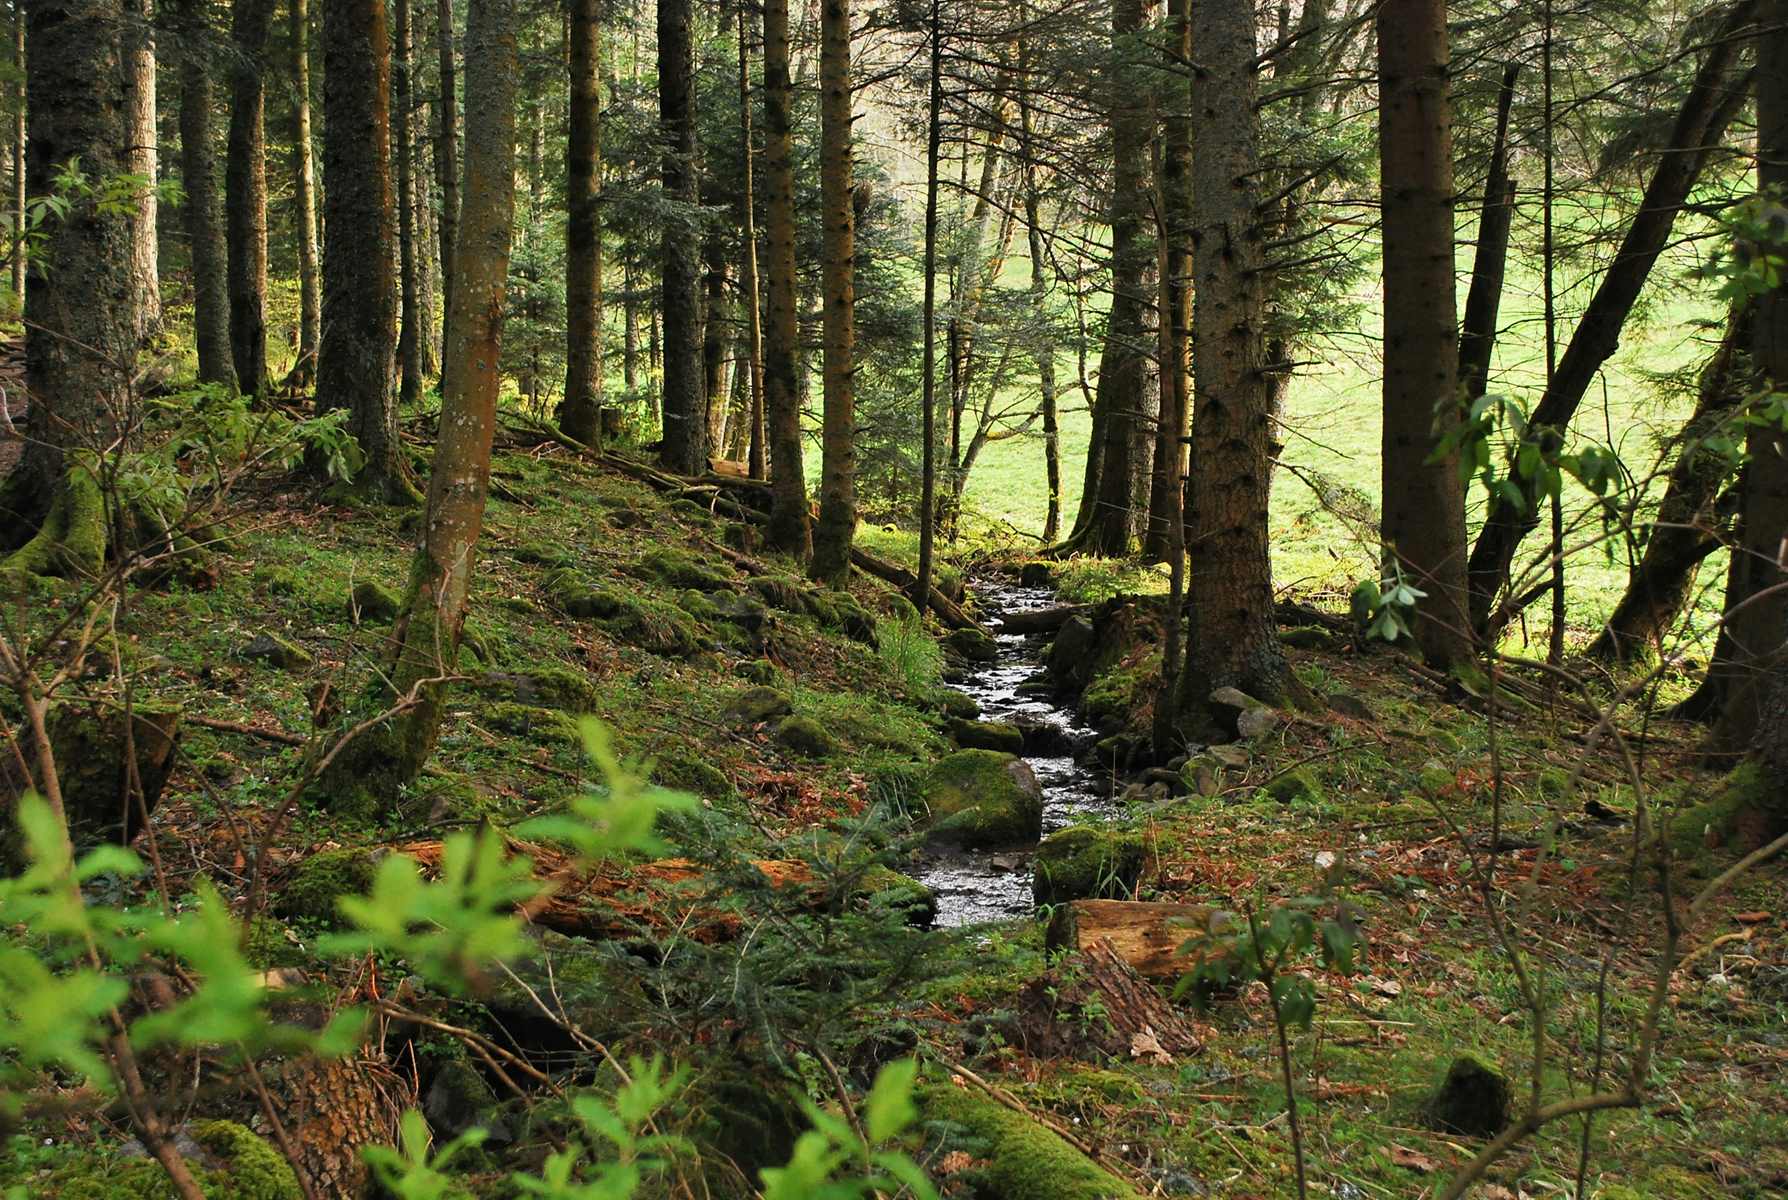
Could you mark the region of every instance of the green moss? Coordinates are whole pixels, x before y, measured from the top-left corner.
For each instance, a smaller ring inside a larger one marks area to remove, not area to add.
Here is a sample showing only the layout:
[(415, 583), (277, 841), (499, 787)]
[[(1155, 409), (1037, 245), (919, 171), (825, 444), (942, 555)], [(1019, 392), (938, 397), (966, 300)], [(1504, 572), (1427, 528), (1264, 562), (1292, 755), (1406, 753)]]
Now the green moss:
[(1143, 836), (1136, 831), (1098, 829), (1079, 825), (1053, 833), (1039, 845), (1034, 864), (1033, 894), (1037, 904), (1058, 904), (1085, 898), (1131, 899), (1140, 881), (1146, 854)]
[(286, 918), (310, 918), (331, 928), (340, 922), (336, 903), (338, 896), (360, 894), (370, 890), (377, 868), (375, 854), (363, 849), (341, 848), (307, 855), (274, 894), (273, 908), (275, 913)]
[(575, 556), (562, 546), (541, 542), (530, 542), (519, 544), (511, 553), (520, 562), (555, 568), (571, 567), (575, 562)]
[(948, 718), (973, 719), (979, 717), (981, 709), (979, 702), (973, 697), (956, 689), (946, 688), (938, 692), (934, 700), (938, 708)]
[(798, 613), (806, 611), (803, 585), (791, 576), (770, 574), (753, 577), (747, 585), (754, 594), (769, 606), (787, 612)]
[(943, 639), (945, 647), (958, 656), (970, 662), (985, 664), (995, 662), (998, 656), (998, 647), (993, 638), (978, 628), (967, 627), (954, 630)]
[(1472, 1137), (1493, 1137), (1507, 1127), (1511, 1118), (1513, 1098), (1508, 1080), (1494, 1067), (1475, 1055), (1467, 1053), (1454, 1058), (1440, 1087), (1422, 1106), (1423, 1121), (1433, 1128)]
[(542, 578), (542, 586), (552, 607), (568, 616), (597, 620), (603, 630), (616, 640), (662, 655), (683, 657), (695, 653), (703, 645), (698, 629), (689, 616), (677, 607), (642, 596), (626, 595), (614, 590), (593, 587), (576, 572), (568, 569), (555, 569)]
[(350, 593), (347, 606), (350, 616), (363, 621), (387, 621), (395, 619), (401, 609), (401, 600), (394, 592), (373, 580), (362, 580), (354, 585)]
[(1080, 705), (1083, 715), (1095, 723), (1108, 725), (1127, 724), (1132, 716), (1150, 704), (1160, 679), (1160, 663), (1158, 654), (1149, 654), (1135, 664), (1116, 667), (1097, 676), (1089, 683), (1082, 695)]
[(835, 740), (820, 723), (809, 717), (797, 715), (791, 715), (782, 719), (777, 726), (774, 734), (776, 742), (785, 749), (803, 757), (814, 758), (826, 758), (835, 753), (837, 748)]
[(242, 949), (245, 957), (251, 965), (263, 970), (278, 967), (298, 966), (305, 962), (307, 957), (287, 926), (272, 916), (263, 913), (257, 915), (245, 930)]
[(315, 659), (308, 651), (294, 642), (279, 635), (265, 631), (254, 638), (240, 650), (241, 657), (250, 661), (261, 662), (285, 671), (300, 671), (314, 664)]
[(571, 713), (587, 713), (597, 711), (601, 695), (586, 673), (557, 666), (549, 666), (520, 671), (488, 673), (478, 678), (472, 686), (478, 694)]
[(928, 928), (936, 918), (937, 900), (933, 891), (918, 880), (887, 867), (878, 865), (865, 871), (858, 882), (857, 893), (870, 904), (905, 914), (910, 924)]
[(959, 718), (949, 720), (948, 724), (950, 735), (959, 747), (993, 750), (1016, 754), (1023, 750), (1023, 734), (1015, 725), (999, 722), (984, 722)]
[(476, 719), (489, 730), (508, 734), (544, 746), (577, 746), (582, 744), (582, 734), (577, 722), (563, 711), (553, 708), (505, 701), (492, 704), (480, 710)]
[(875, 617), (854, 596), (847, 592), (813, 587), (803, 593), (803, 600), (809, 612), (824, 630), (841, 633), (864, 644), (875, 645), (878, 637)]
[(927, 1124), (940, 1132), (946, 1148), (960, 1149), (989, 1164), (977, 1173), (985, 1187), (980, 1193), (996, 1200), (1133, 1200), (1138, 1194), (1118, 1178), (1105, 1171), (1049, 1129), (991, 1099), (946, 1084), (923, 1087), (917, 1099)]
[(1772, 787), (1763, 765), (1755, 759), (1748, 759), (1728, 774), (1718, 793), (1709, 799), (1677, 812), (1669, 821), (1668, 836), (1672, 846), (1678, 853), (1691, 854), (1711, 844), (1723, 844), (1734, 832), (1745, 817), (1759, 817), (1773, 828), (1781, 826), (1788, 817), (1788, 799)]
[(728, 699), (722, 711), (722, 716), (729, 724), (740, 726), (755, 725), (793, 712), (793, 702), (787, 694), (771, 686), (761, 685), (741, 690)]
[(1267, 798), (1282, 804), (1290, 805), (1319, 803), (1322, 798), (1322, 790), (1311, 775), (1301, 767), (1275, 777), (1261, 788), (1261, 794)]
[(726, 774), (704, 759), (679, 751), (674, 751), (655, 758), (651, 770), (651, 779), (660, 786), (693, 794), (713, 801), (734, 802), (739, 799), (739, 792)]
[[(214, 1168), (194, 1164), (194, 1176), (208, 1200), (302, 1200), (303, 1193), (293, 1169), (273, 1147), (239, 1123), (209, 1120), (192, 1126), (192, 1137), (218, 1163)], [(35, 1180), (31, 1195), (53, 1200), (176, 1200), (176, 1192), (161, 1166), (151, 1158), (89, 1153), (52, 1171), (48, 1176)]]
[(1041, 789), (1027, 764), (1013, 755), (988, 750), (966, 749), (948, 755), (934, 766), (920, 791), (934, 836), (972, 848), (1031, 841), (1040, 836), (1042, 815)]
[(104, 568), (107, 539), (105, 504), (96, 478), (90, 466), (77, 461), (70, 464), (36, 535), (0, 562), (0, 573), (85, 578), (97, 575)]
[(734, 573), (716, 563), (698, 557), (685, 550), (671, 547), (659, 547), (648, 553), (629, 570), (637, 577), (678, 589), (689, 588), (704, 592), (733, 588)]

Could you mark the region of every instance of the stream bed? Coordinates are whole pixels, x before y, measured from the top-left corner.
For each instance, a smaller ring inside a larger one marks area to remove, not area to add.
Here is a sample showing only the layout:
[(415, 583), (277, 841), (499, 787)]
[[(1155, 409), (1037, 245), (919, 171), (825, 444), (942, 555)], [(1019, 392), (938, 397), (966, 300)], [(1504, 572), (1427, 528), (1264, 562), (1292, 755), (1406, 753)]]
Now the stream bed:
[[(953, 686), (979, 702), (982, 721), (1013, 723), (1026, 732), (1026, 758), (1043, 790), (1043, 835), (1086, 819), (1110, 816), (1121, 810), (1111, 798), (1111, 774), (1076, 762), (1076, 753), (1097, 739), (1097, 731), (1081, 722), (1071, 706), (1044, 691), (1021, 686), (1040, 676), (1052, 634), (994, 633), (999, 655), (992, 664), (971, 664)], [(938, 926), (955, 927), (999, 921), (1029, 915), (1034, 909), (1032, 890), (1034, 846), (980, 850), (933, 847), (926, 851), (916, 875), (936, 896)], [(992, 622), (1007, 614), (1046, 609), (1061, 603), (1051, 587), (1021, 585), (1008, 580), (980, 579), (973, 586), (982, 611)]]

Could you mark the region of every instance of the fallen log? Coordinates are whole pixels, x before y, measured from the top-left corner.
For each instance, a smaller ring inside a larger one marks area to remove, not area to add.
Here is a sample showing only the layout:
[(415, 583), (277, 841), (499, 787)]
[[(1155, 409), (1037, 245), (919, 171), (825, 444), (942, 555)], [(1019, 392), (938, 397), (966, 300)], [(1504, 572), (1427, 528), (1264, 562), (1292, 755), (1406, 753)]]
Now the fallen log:
[(1097, 606), (1091, 605), (1061, 605), (1045, 609), (1017, 611), (1003, 614), (999, 621), (999, 630), (1006, 633), (1031, 634), (1058, 631), (1066, 622), (1076, 616), (1090, 613)]
[(1077, 900), (1055, 909), (1045, 935), (1048, 948), (1096, 954), (1101, 943), (1108, 943), (1111, 951), (1141, 977), (1159, 982), (1176, 980), (1197, 966), (1197, 957), (1179, 952), (1188, 939), (1220, 931), (1232, 920), (1234, 915), (1205, 905), (1164, 902), (1108, 900)]
[[(898, 565), (880, 558), (859, 547), (852, 547), (851, 562), (866, 573), (893, 584), (909, 597), (917, 582), (915, 574)], [(943, 593), (936, 585), (931, 584), (928, 594), (929, 607), (947, 625), (953, 628), (975, 628), (986, 632), (983, 626)]]
[[(1021, 992), (1018, 1007), (1021, 1044), (1026, 1053), (1037, 1058), (1059, 1057), (1137, 1059), (1153, 1065), (1170, 1065), (1176, 1057), (1201, 1050), (1200, 1040), (1189, 1020), (1155, 987), (1145, 980), (1119, 955), (1108, 940), (1101, 939), (1030, 984)], [(1086, 1015), (1096, 1011), (1102, 1019), (1088, 1022)]]

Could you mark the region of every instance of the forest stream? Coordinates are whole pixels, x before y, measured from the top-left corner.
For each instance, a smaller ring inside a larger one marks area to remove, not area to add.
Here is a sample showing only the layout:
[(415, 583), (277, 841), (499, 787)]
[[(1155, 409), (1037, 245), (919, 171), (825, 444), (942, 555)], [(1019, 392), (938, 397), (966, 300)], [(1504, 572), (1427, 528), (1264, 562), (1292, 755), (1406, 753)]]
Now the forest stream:
[[(1070, 704), (1059, 699), (1042, 683), (1043, 662), (1052, 633), (1024, 634), (998, 631), (998, 619), (1008, 614), (1046, 609), (1061, 603), (1051, 587), (1023, 586), (1006, 579), (981, 578), (973, 584), (976, 596), (993, 629), (999, 657), (991, 664), (971, 664), (953, 685), (979, 703), (981, 720), (1014, 724), (1024, 732), (1024, 757), (1038, 779), (1043, 795), (1043, 832), (1045, 836), (1091, 815), (1104, 816), (1116, 810), (1110, 773), (1079, 763), (1079, 756), (1099, 735), (1080, 720)], [(954, 927), (1004, 920), (1029, 914), (1034, 908), (1032, 889), (1034, 846), (971, 850), (934, 846), (927, 850), (918, 878), (935, 894), (937, 926)]]

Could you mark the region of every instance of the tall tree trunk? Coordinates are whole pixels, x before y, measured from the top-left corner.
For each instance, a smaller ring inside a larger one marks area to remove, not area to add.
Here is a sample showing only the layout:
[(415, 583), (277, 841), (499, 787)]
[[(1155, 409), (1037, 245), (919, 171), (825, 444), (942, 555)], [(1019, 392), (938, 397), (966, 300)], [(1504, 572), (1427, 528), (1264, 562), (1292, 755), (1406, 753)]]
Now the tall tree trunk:
[(1048, 288), (1045, 235), (1041, 222), (1041, 193), (1038, 179), (1035, 116), (1030, 100), (1032, 62), (1030, 38), (1019, 37), (1019, 103), (1021, 142), (1021, 169), (1030, 271), (1031, 320), (1034, 324), (1034, 355), (1039, 381), (1039, 406), (1044, 440), (1047, 504), (1042, 540), (1045, 546), (1054, 542), (1060, 533), (1062, 470), (1055, 360), (1057, 348), (1048, 307)]
[(639, 303), (636, 292), (637, 282), (633, 261), (628, 257), (623, 260), (623, 382), (625, 390), (631, 395), (639, 384), (638, 369), (640, 324)]
[[(436, 155), (442, 198), (439, 226), (439, 254), (441, 270), (441, 294), (443, 315), (451, 311), (455, 271), (453, 258), (458, 238), (460, 203), (458, 103), (454, 42), (453, 0), (438, 0), (436, 25), (440, 95), (440, 116)], [(443, 353), (441, 388), (444, 396), (452, 363)]]
[(755, 217), (754, 158), (748, 29), (745, 6), (740, 6), (737, 16), (740, 124), (743, 170), (739, 205), (742, 243), (741, 266), (742, 301), (747, 315), (748, 391), (747, 412), (750, 425), (748, 437), (748, 474), (755, 479), (767, 479), (767, 452), (765, 423), (762, 318)]
[(854, 360), (855, 344), (853, 157), (852, 153), (851, 8), (849, 0), (821, 0), (821, 186), (823, 327), (823, 396), (820, 510), (815, 530), (811, 577), (839, 589), (848, 583), (851, 547), (857, 519), (855, 496)]
[(699, 280), (700, 239), (694, 235), (691, 213), (698, 202), (698, 175), (696, 169), (695, 96), (691, 0), (657, 0), (660, 132), (662, 140), (661, 176), (667, 201), (687, 207), (664, 222), (661, 240), (663, 347), (662, 403), (663, 415), (662, 464), (668, 471), (694, 475), (706, 469), (707, 443), (702, 373)]
[(1455, 291), (1451, 105), (1446, 80), (1448, 54), (1445, 0), (1385, 0), (1377, 14), (1377, 47), (1380, 82), (1379, 125), (1383, 211), (1383, 324), (1384, 332), (1382, 478), (1384, 542), (1408, 578), (1426, 596), (1417, 602), (1412, 632), (1427, 661), (1443, 670), (1468, 661), (1473, 654), (1465, 593), (1466, 534), (1463, 491), (1458, 477), (1457, 452), (1442, 449), (1460, 419)]
[(241, 390), (258, 395), (264, 392), (268, 376), (266, 334), (267, 240), (264, 111), (265, 103), (265, 57), (273, 0), (232, 0), (232, 35), (236, 51), (226, 163), (226, 224), (229, 259), (230, 326), (232, 357)]
[[(26, 384), (31, 400), (22, 455), (0, 493), (0, 547), (10, 549), (28, 540), (41, 521), (54, 536), (70, 513), (69, 475), (93, 470), (86, 458), (122, 431), (108, 425), (111, 413), (121, 414), (137, 351), (136, 292), (131, 272), (132, 222), (127, 212), (77, 199), (64, 217), (47, 223), (42, 247), (30, 257), (26, 299)], [(129, 170), (126, 60), (119, 0), (35, 0), (25, 7), (32, 61), (27, 81), (27, 182), (31, 196), (53, 195), (57, 174), (75, 157), (91, 179), (107, 179)], [(75, 561), (5, 563), (53, 573), (96, 572), (103, 566), (103, 514), (93, 512), (80, 536), (57, 537)]]
[(220, 384), (234, 392), (237, 383), (229, 336), (229, 305), (226, 244), (212, 123), (214, 90), (206, 0), (179, 0), (174, 18), (186, 51), (179, 59), (181, 91), (179, 114), (182, 182), (187, 197), (182, 211), (191, 253), (194, 299), (194, 330), (200, 382)]
[(426, 682), (455, 671), (487, 497), (500, 376), (502, 322), (514, 216), (514, 148), (517, 59), (514, 0), (470, 0), (465, 39), (467, 106), (464, 213), (459, 243), (453, 308), (448, 317), (446, 354), (455, 361), (452, 390), (443, 396), (442, 417), (421, 536), (413, 558), (405, 608), (393, 631), (398, 657), (391, 679), (398, 696), (419, 688), (419, 703), (394, 721), (390, 774), (405, 782), (419, 775), (438, 738), (447, 684)]
[(601, 444), (600, 412), (603, 397), (601, 316), (602, 312), (600, 190), (601, 177), (599, 64), (601, 43), (599, 0), (571, 0), (569, 31), (569, 126), (567, 144), (567, 212), (566, 257), (567, 355), (565, 395), (559, 418), (566, 434), (592, 447)]
[(1111, 209), (1111, 304), (1099, 373), (1100, 408), (1104, 410), (1103, 441), (1094, 451), (1102, 456), (1096, 516), (1089, 525), (1086, 550), (1116, 557), (1130, 553), (1146, 519), (1148, 465), (1139, 451), (1151, 444), (1146, 395), (1154, 336), (1156, 246), (1145, 228), (1150, 209), (1147, 177), (1154, 120), (1148, 89), (1136, 87), (1135, 69), (1141, 36), (1153, 5), (1144, 0), (1115, 0), (1113, 7), (1111, 65), (1107, 81), (1114, 164)]
[(927, 168), (923, 234), (922, 369), (921, 389), (922, 421), (921, 470), (921, 499), (918, 512), (919, 556), (911, 601), (922, 615), (930, 604), (937, 521), (936, 350), (936, 287), (938, 238), (939, 168), (942, 134), (942, 35), (941, 0), (931, 0), (928, 23), (927, 124)]
[(359, 484), (369, 494), (400, 502), (416, 499), (397, 433), (391, 382), (397, 312), (394, 263), (395, 219), (390, 146), (390, 49), (384, 0), (325, 0), (323, 29), (325, 138), (323, 160), (324, 183), (323, 336), (318, 369), (317, 401), (320, 409), (348, 408), (348, 430), (354, 434), (366, 459)]
[(15, 85), (15, 109), (12, 151), (13, 183), (13, 233), (11, 253), (13, 291), (22, 308), (25, 292), (26, 276), (25, 223), (27, 196), (26, 148), (27, 143), (26, 22), (21, 4), (14, 3), (13, 30), (13, 68), (18, 73)]
[(1705, 446), (1705, 439), (1729, 428), (1751, 385), (1749, 350), (1754, 341), (1755, 304), (1743, 301), (1729, 310), (1725, 334), (1701, 372), (1695, 411), (1677, 438), (1678, 449), (1656, 517), (1644, 535), (1644, 550), (1617, 605), (1586, 654), (1599, 661), (1637, 661), (1660, 645), (1686, 604), (1701, 563), (1720, 545), (1720, 527), (1729, 524), (1731, 514), (1720, 511), (1727, 499), (1735, 500), (1742, 487), (1722, 492), (1731, 474), (1729, 459)]
[(764, 331), (764, 386), (772, 507), (767, 539), (770, 547), (804, 561), (812, 554), (811, 531), (801, 439), (801, 407), (798, 385), (800, 345), (797, 314), (798, 284), (795, 256), (795, 206), (792, 139), (793, 90), (790, 74), (788, 0), (764, 0), (766, 250), (765, 292), (767, 321)]
[(422, 388), (422, 344), (415, 218), (413, 199), (413, 143), (411, 132), (414, 65), (411, 0), (393, 0), (395, 47), (392, 77), (393, 96), (391, 137), (396, 161), (396, 207), (398, 218), (400, 315), (399, 361), (400, 369), (399, 408), (408, 411), (419, 405)]
[(309, 0), (289, 0), (289, 38), (295, 97), (292, 153), (293, 159), (295, 226), (298, 244), (300, 297), (299, 358), (293, 374), (293, 384), (302, 387), (314, 380), (321, 339), (321, 282), (311, 105), (310, 34)]
[(1251, 5), (1194, 3), (1192, 37), (1199, 68), (1192, 113), (1192, 235), (1194, 250), (1194, 408), (1188, 494), (1189, 622), (1186, 662), (1179, 683), (1179, 712), (1184, 729), (1201, 733), (1211, 722), (1208, 697), (1214, 688), (1234, 686), (1266, 702), (1278, 701), (1291, 685), (1276, 629), (1268, 531), (1271, 385), (1264, 368), (1265, 254), (1258, 219), (1260, 164), (1256, 110), (1254, 11)]
[(135, 309), (140, 341), (149, 339), (162, 325), (162, 307), (159, 283), (157, 212), (157, 90), (155, 44), (149, 0), (129, 0), (126, 6), (126, 29), (128, 136), (127, 171), (145, 181), (136, 196), (132, 225), (131, 270), (137, 294)]
[[(1733, 65), (1744, 41), (1736, 35), (1754, 19), (1757, 0), (1739, 0), (1714, 32), (1691, 87), (1677, 113), (1673, 129), (1621, 245), (1579, 321), (1559, 362), (1553, 382), (1530, 415), (1528, 440), (1545, 448), (1557, 445), (1599, 369), (1618, 348), (1621, 330), (1656, 260), (1668, 242), (1674, 223), (1711, 152), (1718, 146), (1733, 115), (1742, 108), (1745, 94)], [(1521, 541), (1537, 526), (1541, 509), (1537, 491), (1529, 484), (1522, 504), (1504, 498), (1494, 502), (1472, 549), (1468, 569), (1471, 620), (1479, 633), (1489, 635), (1500, 621), (1494, 607)]]
[(1193, 253), (1192, 238), (1192, 94), (1189, 84), (1177, 81), (1177, 70), (1192, 61), (1192, 10), (1196, 0), (1169, 0), (1168, 69), (1176, 73), (1175, 84), (1167, 93), (1159, 190), (1162, 238), (1164, 243), (1160, 316), (1164, 350), (1160, 367), (1161, 385), (1162, 440), (1172, 446), (1170, 505), (1161, 515), (1166, 524), (1166, 555), (1170, 570), (1169, 606), (1162, 652), (1162, 677), (1152, 741), (1159, 756), (1171, 757), (1176, 692), (1181, 668), (1181, 613), (1185, 580), (1185, 547), (1183, 450), (1191, 404), (1191, 365)]
[(1517, 185), (1508, 172), (1508, 128), (1519, 64), (1511, 62), (1504, 69), (1498, 94), (1497, 123), (1484, 188), (1472, 274), (1459, 337), (1459, 376), (1466, 406), (1486, 395), (1492, 353), (1495, 343)]
[[(412, 211), (417, 264), (418, 323), (420, 368), (423, 379), (439, 377), (441, 326), (438, 322), (436, 240), (433, 236), (434, 216), (432, 205), (431, 148), (435, 141), (431, 131), (432, 105), (423, 98), (414, 108), (411, 127), (412, 153), (412, 186), (409, 201)], [(421, 70), (418, 66), (416, 93), (419, 97), (426, 95), (421, 86)], [(418, 24), (415, 33), (415, 44), (423, 44), (424, 32)]]
[(716, 451), (725, 445), (728, 416), (729, 391), (727, 374), (728, 364), (729, 321), (726, 314), (727, 266), (724, 244), (716, 231), (705, 240), (703, 249), (705, 298), (702, 345), (703, 387), (708, 427), (707, 444)]
[[(1731, 653), (1710, 669), (1724, 675), (1723, 706), (1714, 736), (1715, 748), (1739, 753), (1761, 743), (1780, 751), (1788, 746), (1788, 732), (1783, 726), (1782, 690), (1788, 611), (1788, 433), (1777, 420), (1754, 419), (1747, 428), (1739, 543), (1733, 547), (1723, 625)], [(1756, 77), (1758, 191), (1774, 203), (1788, 187), (1788, 57), (1788, 0), (1764, 0)], [(1752, 359), (1766, 386), (1775, 394), (1788, 389), (1788, 284), (1780, 281), (1757, 298)], [(1788, 757), (1777, 755), (1775, 766), (1788, 765)]]

